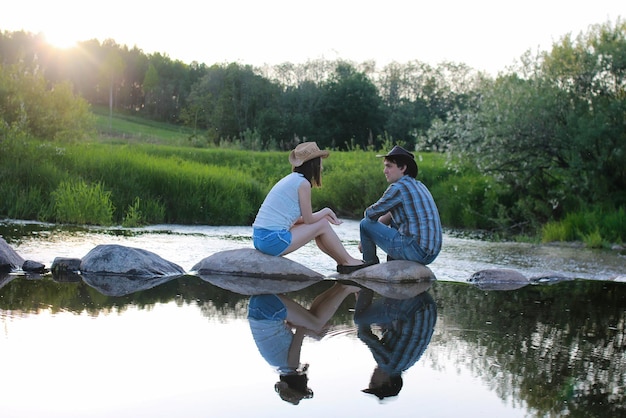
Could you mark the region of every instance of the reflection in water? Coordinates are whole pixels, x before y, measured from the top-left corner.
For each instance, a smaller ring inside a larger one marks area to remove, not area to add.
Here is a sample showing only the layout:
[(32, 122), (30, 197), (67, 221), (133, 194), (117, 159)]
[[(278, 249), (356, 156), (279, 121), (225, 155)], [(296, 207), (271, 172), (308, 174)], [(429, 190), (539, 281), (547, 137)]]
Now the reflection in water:
[[(170, 407), (169, 412), (193, 410), (192, 416), (226, 416), (231, 412), (247, 416), (293, 416), (293, 408), (273, 393), (274, 371), (260, 368), (266, 365), (250, 336), (247, 314), (249, 297), (226, 290), (193, 276), (185, 276), (133, 293), (111, 291), (113, 287), (96, 287), (81, 280), (56, 281), (47, 276), (34, 279), (11, 274), (0, 276), (0, 353), (6, 385), (0, 404), (0, 416), (84, 417), (106, 395), (101, 416), (146, 416), (144, 408)], [(407, 416), (418, 408), (431, 409), (425, 416), (583, 416), (587, 417), (626, 416), (626, 284), (594, 280), (573, 280), (553, 285), (532, 284), (516, 290), (493, 292), (462, 283), (439, 280), (427, 291), (437, 303), (437, 325), (428, 347), (417, 363), (401, 373), (404, 383), (401, 395), (372, 409), (376, 398), (360, 393), (371, 374), (373, 352), (351, 333), (315, 341), (304, 339), (303, 354), (313, 367), (308, 371), (316, 399), (299, 404), (304, 416), (320, 416), (330, 410), (349, 416)], [(155, 251), (175, 254), (183, 265), (190, 266), (209, 250), (201, 245), (215, 238), (193, 235), (195, 252), (171, 251), (154, 234), (132, 243), (137, 246), (164, 245)], [(461, 251), (444, 255), (440, 264), (432, 267), (439, 279), (442, 272), (470, 259), (465, 241)], [(305, 307), (329, 286), (327, 282), (289, 293), (290, 298)], [(335, 328), (354, 328), (354, 315), (342, 306), (328, 322)], [(80, 256), (88, 251), (55, 243), (50, 255)], [(613, 254), (610, 275), (624, 270), (624, 259)], [(458, 275), (463, 280), (483, 265), (473, 262)], [(27, 414), (39, 405), (58, 414)], [(132, 370), (135, 380), (121, 379), (118, 370)], [(603, 266), (603, 262), (585, 267), (585, 276)], [(90, 401), (83, 411), (73, 405), (81, 399)], [(32, 376), (54, 376), (55, 385)], [(122, 414), (127, 404), (137, 405), (133, 413)], [(251, 401), (237, 403), (243, 389)], [(462, 402), (470, 398), (475, 410), (464, 408)], [(81, 237), (80, 242), (91, 248), (95, 241)], [(242, 355), (259, 361), (242, 365)], [(48, 241), (40, 239), (27, 247), (46, 245)], [(197, 382), (197, 374), (216, 377)], [(477, 413), (498, 408), (500, 413)], [(375, 336), (383, 328), (371, 327)], [(129, 348), (142, 355), (129, 356)], [(118, 398), (132, 392), (133, 399)], [(544, 265), (538, 262), (536, 270), (544, 271)], [(303, 258), (314, 259), (304, 249)], [(371, 306), (381, 298), (375, 293)], [(90, 385), (74, 385), (89, 379)], [(519, 263), (502, 267), (519, 268)], [(110, 380), (99, 379), (104, 372)], [(441, 265), (451, 259), (451, 267)], [(86, 359), (75, 360), (83, 352)], [(330, 346), (333, 355), (324, 354)], [(169, 244), (178, 250), (180, 243)]]
[(313, 301), (308, 309), (286, 296), (273, 294), (255, 295), (250, 298), (248, 310), (248, 318), (253, 337), (259, 351), (266, 361), (278, 370), (280, 379), (275, 386), (275, 390), (283, 400), (296, 405), (303, 399), (313, 398), (313, 392), (308, 386), (307, 365), (300, 365), (300, 356), (303, 339), (307, 334), (316, 337), (321, 335), (327, 323), (347, 296), (359, 290), (357, 287), (337, 283), (317, 296)]
[[(355, 310), (354, 320), (358, 328), (358, 338), (366, 344), (371, 351), (377, 365), (372, 375), (368, 388), (362, 391), (376, 396), (381, 400), (387, 397), (398, 395), (403, 385), (402, 373), (407, 370), (419, 360), (427, 347), (433, 334), (437, 316), (437, 308), (432, 296), (426, 292), (411, 298), (401, 300), (384, 297), (373, 300), (373, 292), (365, 289), (359, 293)], [(380, 329), (380, 336), (374, 332), (373, 325), (377, 325)]]

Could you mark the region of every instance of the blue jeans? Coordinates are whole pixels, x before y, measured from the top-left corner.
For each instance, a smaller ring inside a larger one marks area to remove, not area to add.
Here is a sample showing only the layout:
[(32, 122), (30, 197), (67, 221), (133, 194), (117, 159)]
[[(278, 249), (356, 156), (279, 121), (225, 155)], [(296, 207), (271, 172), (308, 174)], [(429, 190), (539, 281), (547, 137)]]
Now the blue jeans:
[(258, 228), (253, 228), (253, 244), (256, 249), (265, 254), (275, 256), (279, 256), (288, 248), (291, 243), (292, 238), (290, 230), (285, 230), (277, 231)]
[(376, 251), (378, 246), (389, 256), (394, 259), (414, 261), (425, 265), (431, 263), (437, 256), (430, 255), (419, 246), (414, 238), (401, 235), (398, 230), (376, 221), (365, 218), (360, 222), (360, 238), (364, 261), (367, 262), (379, 261)]

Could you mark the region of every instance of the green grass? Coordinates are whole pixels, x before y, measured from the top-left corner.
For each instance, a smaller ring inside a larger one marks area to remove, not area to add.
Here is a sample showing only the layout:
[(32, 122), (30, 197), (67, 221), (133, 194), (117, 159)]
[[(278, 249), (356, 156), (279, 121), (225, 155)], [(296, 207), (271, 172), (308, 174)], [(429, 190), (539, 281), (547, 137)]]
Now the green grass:
[[(95, 113), (99, 129), (107, 131), (86, 142), (53, 143), (16, 136), (0, 141), (0, 217), (65, 223), (137, 226), (159, 223), (222, 225), (250, 225), (265, 196), (276, 181), (289, 173), (288, 152), (227, 149), (193, 147), (184, 129), (129, 116), (114, 115), (109, 122), (108, 112)], [(510, 237), (507, 210), (515, 200), (504, 191), (494, 179), (481, 175), (470, 167), (460, 172), (448, 170), (444, 154), (418, 153), (419, 179), (429, 187), (437, 203), (444, 226), (457, 229), (492, 231), (492, 236)], [(329, 206), (343, 217), (360, 219), (365, 208), (377, 200), (387, 187), (381, 159), (374, 156), (379, 152), (356, 150), (343, 152), (331, 151), (330, 157), (324, 160), (323, 187), (312, 191), (314, 210)], [(567, 215), (564, 219), (547, 223), (539, 230), (526, 229), (524, 239), (539, 235), (543, 241), (582, 241), (592, 247), (606, 246), (610, 243), (624, 243), (626, 235), (626, 212), (622, 207), (615, 210), (590, 209)]]
[(94, 107), (95, 121), (96, 129), (99, 135), (97, 139), (102, 142), (119, 143), (150, 143), (166, 145), (179, 145), (183, 146), (191, 144), (190, 138), (192, 134), (192, 130), (181, 126), (154, 121), (136, 116), (119, 114), (117, 113), (110, 117), (108, 108), (100, 107)]

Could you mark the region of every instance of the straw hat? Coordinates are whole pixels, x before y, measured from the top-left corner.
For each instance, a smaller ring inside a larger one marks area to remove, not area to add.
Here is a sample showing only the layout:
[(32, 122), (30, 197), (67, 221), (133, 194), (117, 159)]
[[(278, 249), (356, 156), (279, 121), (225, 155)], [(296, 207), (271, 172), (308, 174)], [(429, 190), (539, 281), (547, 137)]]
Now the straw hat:
[(289, 161), (293, 167), (297, 167), (301, 166), (305, 162), (318, 157), (327, 158), (330, 152), (321, 150), (319, 148), (315, 142), (305, 142), (296, 146), (295, 150), (292, 150), (289, 156)]

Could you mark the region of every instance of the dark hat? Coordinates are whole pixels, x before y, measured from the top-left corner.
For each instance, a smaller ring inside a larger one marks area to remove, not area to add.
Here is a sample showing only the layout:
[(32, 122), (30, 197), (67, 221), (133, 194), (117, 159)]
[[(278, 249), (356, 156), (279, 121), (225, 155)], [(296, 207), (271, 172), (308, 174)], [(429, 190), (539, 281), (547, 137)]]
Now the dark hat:
[(407, 167), (405, 174), (407, 174), (414, 178), (417, 178), (418, 168), (415, 159), (414, 155), (405, 149), (397, 145), (396, 144), (391, 151), (384, 155), (375, 155), (378, 157), (393, 158), (400, 162), (406, 163)]
[(375, 157), (383, 157), (398, 156), (402, 156), (407, 157), (413, 160), (415, 159), (414, 155), (403, 148), (397, 145), (393, 147), (393, 148), (390, 152), (385, 155), (378, 155)]

